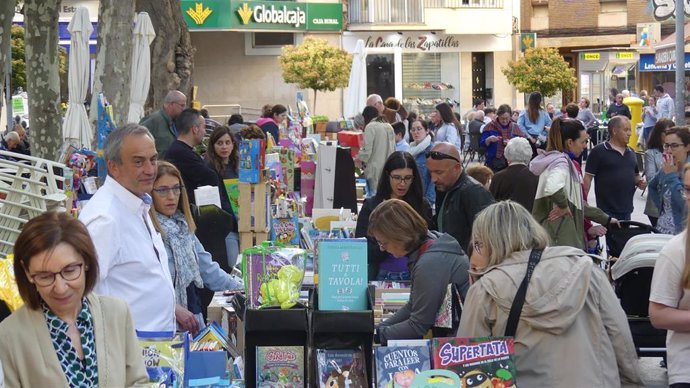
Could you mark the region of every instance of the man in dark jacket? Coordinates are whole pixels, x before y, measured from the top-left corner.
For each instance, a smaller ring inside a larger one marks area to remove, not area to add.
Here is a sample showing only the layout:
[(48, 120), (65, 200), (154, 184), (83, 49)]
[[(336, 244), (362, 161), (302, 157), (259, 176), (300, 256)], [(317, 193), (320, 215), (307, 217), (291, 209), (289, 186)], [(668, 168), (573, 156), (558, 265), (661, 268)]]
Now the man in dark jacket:
[(455, 146), (449, 143), (437, 143), (427, 155), (427, 167), (431, 175), (431, 179), (436, 187), (436, 213), (434, 222), (436, 230), (443, 233), (448, 233), (458, 241), (463, 250), (467, 251), (469, 245), (473, 222), (477, 214), (487, 206), (495, 202), (489, 192), (463, 171), (459, 152)]

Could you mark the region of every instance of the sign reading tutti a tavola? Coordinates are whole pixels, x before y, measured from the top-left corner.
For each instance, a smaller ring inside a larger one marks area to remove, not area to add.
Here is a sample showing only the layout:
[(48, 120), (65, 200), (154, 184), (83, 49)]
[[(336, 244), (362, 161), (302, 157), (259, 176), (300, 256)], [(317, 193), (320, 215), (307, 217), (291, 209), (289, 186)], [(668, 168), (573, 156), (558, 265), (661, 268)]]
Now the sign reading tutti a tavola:
[(342, 3), (310, 3), (287, 1), (254, 1), (232, 0), (181, 0), (182, 13), (190, 30), (270, 30), (293, 31), (341, 31), (343, 26), (343, 18)]

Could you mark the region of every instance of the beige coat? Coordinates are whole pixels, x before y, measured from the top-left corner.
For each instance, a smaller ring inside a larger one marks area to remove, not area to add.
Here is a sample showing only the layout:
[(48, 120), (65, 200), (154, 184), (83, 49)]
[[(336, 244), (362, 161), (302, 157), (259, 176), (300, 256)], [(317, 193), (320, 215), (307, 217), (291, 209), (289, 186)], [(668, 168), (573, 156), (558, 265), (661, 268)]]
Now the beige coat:
[[(0, 359), (5, 373), (5, 383), (7, 388), (24, 387), (38, 387), (65, 388), (69, 387), (53, 346), (42, 310), (30, 310), (24, 306), (0, 323)], [(113, 387), (147, 386), (148, 378), (127, 304), (123, 301), (110, 297), (91, 294), (88, 298), (94, 324), (98, 369), (99, 387), (108, 388)]]
[(365, 127), (363, 144), (359, 152), (359, 158), (365, 165), (365, 174), (368, 185), (375, 191), (384, 166), (387, 159), (395, 150), (395, 135), (391, 125), (387, 123), (378, 121), (372, 121)]
[[(626, 317), (604, 272), (595, 266), (582, 250), (569, 247), (550, 247), (545, 250), (529, 284), (525, 302), (517, 329), (515, 343), (517, 375), (517, 386), (524, 387), (614, 387), (643, 385), (636, 368), (638, 362)], [(503, 336), (514, 296), (526, 272), (529, 251), (516, 252), (499, 265), (488, 268), (482, 277), (469, 288), (457, 336), (465, 337)]]

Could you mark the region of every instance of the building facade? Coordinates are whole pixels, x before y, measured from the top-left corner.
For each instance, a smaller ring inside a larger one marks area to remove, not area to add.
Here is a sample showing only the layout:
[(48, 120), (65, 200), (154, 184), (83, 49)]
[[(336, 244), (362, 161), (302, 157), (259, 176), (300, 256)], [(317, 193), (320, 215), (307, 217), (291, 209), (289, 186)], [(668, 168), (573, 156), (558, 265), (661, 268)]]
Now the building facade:
[(553, 100), (558, 105), (577, 100), (582, 96), (588, 97), (592, 102), (593, 112), (598, 112), (608, 104), (608, 97), (611, 87), (620, 90), (627, 89), (634, 93), (643, 90), (650, 91), (654, 85), (653, 77), (646, 71), (640, 71), (640, 63), (641, 55), (654, 53), (654, 45), (667, 35), (674, 31), (673, 20), (658, 21), (660, 11), (652, 0), (522, 0), (521, 13), (521, 31), (537, 33), (537, 47), (556, 47), (571, 66), (576, 69), (578, 84), (575, 90), (564, 91)]
[[(212, 114), (240, 110), (251, 119), (255, 118), (259, 108), (266, 103), (294, 104), (297, 87), (283, 82), (278, 61), (282, 44), (299, 44), (306, 36), (315, 35), (353, 54), (360, 38), (367, 49), (367, 92), (380, 94), (383, 98), (396, 97), (405, 103), (408, 109), (428, 114), (436, 103), (444, 101), (456, 104), (458, 112), (471, 108), (473, 98), (485, 98), (492, 104), (522, 105), (522, 98), (508, 83), (500, 70), (517, 56), (514, 46), (520, 14), (518, 0), (350, 0), (329, 2), (341, 6), (343, 24), (341, 29), (333, 28), (321, 30), (283, 28), (270, 30), (256, 23), (213, 25), (211, 17), (201, 23), (188, 16), (188, 9), (196, 13), (197, 2), (182, 0), (182, 8), (192, 33), (192, 41), (197, 50), (195, 61), (195, 84), (199, 86), (197, 98), (204, 105), (210, 105)], [(342, 89), (319, 94), (316, 111), (333, 119), (342, 115), (346, 90)], [(201, 3), (220, 16), (224, 11), (235, 19), (246, 2), (249, 7), (258, 4), (281, 6), (315, 4), (311, 2), (286, 2), (229, 1), (230, 8), (220, 9), (210, 0)], [(313, 96), (309, 90), (303, 93), (310, 102)]]

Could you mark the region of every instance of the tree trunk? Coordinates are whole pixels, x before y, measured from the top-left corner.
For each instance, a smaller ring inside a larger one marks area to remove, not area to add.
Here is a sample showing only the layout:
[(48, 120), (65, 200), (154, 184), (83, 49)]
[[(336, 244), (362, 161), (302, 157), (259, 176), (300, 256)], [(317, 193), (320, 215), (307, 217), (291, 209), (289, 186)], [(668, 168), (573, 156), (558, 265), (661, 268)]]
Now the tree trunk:
[[(1, 97), (6, 88), (3, 87), (6, 75), (7, 62), (11, 39), (11, 27), (15, 9), (15, 1), (5, 0), (0, 5), (0, 90), (0, 114), (0, 118), (4, 114), (3, 109), (4, 100)], [(12, 129), (11, 118), (7, 117), (8, 128)], [(2, 131), (5, 128), (0, 128)]]
[(127, 123), (130, 98), (132, 45), (133, 35), (134, 7), (134, 0), (101, 0), (99, 9), (98, 44), (91, 105), (90, 118), (94, 128), (96, 127), (98, 94), (102, 91), (113, 110), (113, 122), (117, 126)]
[(191, 39), (186, 23), (183, 18), (179, 0), (136, 0), (136, 12), (148, 12), (157, 36), (151, 44), (152, 51), (151, 58), (151, 83), (149, 95), (146, 107), (155, 110), (160, 107), (166, 94), (171, 90), (178, 90), (185, 94), (191, 103), (193, 63), (195, 50), (191, 43)]
[(39, 157), (49, 159), (55, 159), (62, 142), (61, 127), (62, 120), (59, 107), (60, 101), (60, 83), (58, 71), (58, 11), (62, 0), (27, 0), (24, 5), (25, 19), (25, 49), (27, 80), (27, 88), (29, 107), (29, 125), (32, 136), (32, 154)]
[(316, 106), (317, 94), (317, 90), (315, 89), (313, 89), (314, 94), (314, 98), (313, 105), (312, 115), (315, 115), (316, 113)]

